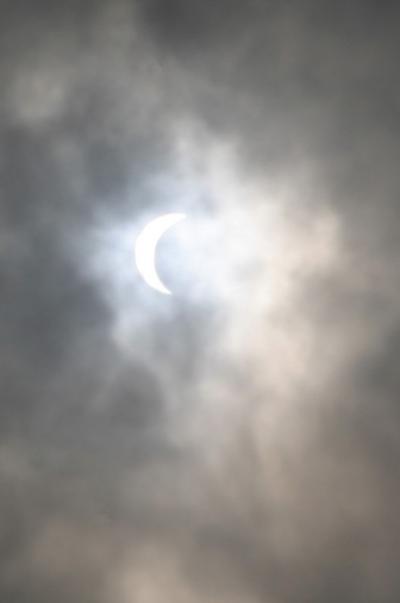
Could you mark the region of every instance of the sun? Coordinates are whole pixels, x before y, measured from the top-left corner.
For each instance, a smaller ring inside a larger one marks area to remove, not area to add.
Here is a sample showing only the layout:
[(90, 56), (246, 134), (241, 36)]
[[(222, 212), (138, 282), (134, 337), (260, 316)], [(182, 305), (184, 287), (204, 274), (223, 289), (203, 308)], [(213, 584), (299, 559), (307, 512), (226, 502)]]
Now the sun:
[(156, 252), (157, 244), (165, 232), (181, 221), (186, 219), (186, 215), (182, 213), (171, 213), (162, 215), (154, 219), (146, 225), (137, 238), (135, 246), (135, 256), (137, 269), (148, 286), (162, 294), (171, 295), (171, 291), (164, 285), (157, 272), (156, 265)]

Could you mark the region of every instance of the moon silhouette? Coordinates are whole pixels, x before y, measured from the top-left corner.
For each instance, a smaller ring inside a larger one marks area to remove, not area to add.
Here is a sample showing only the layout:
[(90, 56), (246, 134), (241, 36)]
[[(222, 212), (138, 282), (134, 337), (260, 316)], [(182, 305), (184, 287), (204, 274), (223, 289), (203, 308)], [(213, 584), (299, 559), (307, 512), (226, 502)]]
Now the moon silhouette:
[(162, 236), (171, 228), (178, 223), (186, 218), (186, 215), (182, 213), (170, 213), (158, 217), (147, 224), (138, 236), (135, 245), (135, 255), (136, 265), (139, 272), (143, 279), (150, 287), (159, 292), (171, 296), (171, 292), (162, 282), (157, 272), (155, 262), (157, 245)]

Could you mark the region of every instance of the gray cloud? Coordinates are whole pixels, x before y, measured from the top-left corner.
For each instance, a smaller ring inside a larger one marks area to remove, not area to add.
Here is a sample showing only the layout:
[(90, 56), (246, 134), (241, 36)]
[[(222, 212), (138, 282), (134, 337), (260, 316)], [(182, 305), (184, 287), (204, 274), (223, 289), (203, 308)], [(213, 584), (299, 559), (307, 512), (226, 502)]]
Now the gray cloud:
[[(351, 601), (394, 603), (399, 599), (398, 459), (397, 352), (399, 347), (397, 109), (398, 10), (391, 3), (259, 2), (210, 4), (176, 1), (4, 4), (1, 41), (0, 262), (1, 293), (0, 598), (9, 601), (102, 601), (154, 603), (161, 601), (267, 603)], [(165, 211), (186, 211), (190, 219), (159, 246), (159, 270), (176, 293), (171, 299), (155, 295), (136, 276), (132, 256), (134, 236), (149, 218)]]

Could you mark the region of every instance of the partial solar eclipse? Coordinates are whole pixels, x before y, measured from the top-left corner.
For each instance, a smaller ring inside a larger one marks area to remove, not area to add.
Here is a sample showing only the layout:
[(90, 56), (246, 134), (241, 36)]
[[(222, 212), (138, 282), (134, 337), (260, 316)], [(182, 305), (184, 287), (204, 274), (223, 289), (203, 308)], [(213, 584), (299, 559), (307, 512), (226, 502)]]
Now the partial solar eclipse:
[(164, 285), (157, 272), (156, 265), (156, 251), (157, 245), (162, 236), (172, 227), (186, 218), (186, 215), (182, 213), (170, 213), (158, 217), (147, 224), (137, 237), (135, 245), (135, 258), (138, 271), (147, 285), (160, 293), (171, 295), (171, 291)]

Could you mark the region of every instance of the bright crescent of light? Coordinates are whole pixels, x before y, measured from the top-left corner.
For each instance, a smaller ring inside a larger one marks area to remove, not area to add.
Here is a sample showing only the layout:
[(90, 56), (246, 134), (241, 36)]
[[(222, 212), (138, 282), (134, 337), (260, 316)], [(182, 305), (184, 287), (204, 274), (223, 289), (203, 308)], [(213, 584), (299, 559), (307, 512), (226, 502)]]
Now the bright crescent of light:
[(147, 284), (158, 292), (165, 294), (170, 295), (171, 291), (167, 289), (159, 277), (157, 273), (155, 262), (156, 248), (159, 241), (166, 231), (179, 222), (185, 219), (187, 215), (180, 213), (171, 213), (160, 216), (148, 223), (138, 236), (135, 245), (135, 256), (137, 269)]

